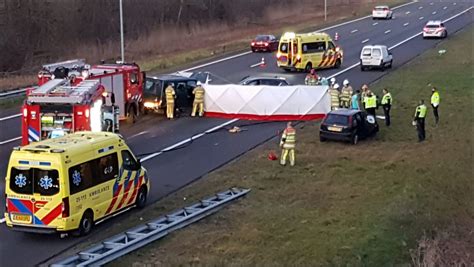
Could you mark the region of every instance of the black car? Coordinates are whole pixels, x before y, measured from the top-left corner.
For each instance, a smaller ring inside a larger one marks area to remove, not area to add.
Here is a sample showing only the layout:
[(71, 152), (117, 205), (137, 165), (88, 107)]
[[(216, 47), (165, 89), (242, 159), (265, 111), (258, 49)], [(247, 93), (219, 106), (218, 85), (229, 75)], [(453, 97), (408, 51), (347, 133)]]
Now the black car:
[(251, 48), (252, 52), (263, 51), (271, 52), (277, 50), (279, 41), (272, 35), (257, 35), (255, 39), (251, 41)]
[(365, 111), (346, 109), (340, 109), (329, 112), (321, 124), (320, 129), (320, 141), (323, 142), (327, 140), (333, 140), (348, 141), (356, 145), (360, 139), (364, 139), (375, 134), (379, 131), (379, 127), (374, 116), (368, 115)]
[(281, 86), (285, 86), (289, 85), (289, 84), (285, 78), (281, 77), (273, 76), (275, 77), (251, 77), (247, 76), (239, 82), (239, 84), (244, 85), (264, 85)]
[(153, 111), (158, 112), (163, 111), (166, 106), (166, 99), (164, 91), (167, 88), (169, 84), (173, 84), (176, 93), (175, 108), (182, 109), (191, 107), (195, 96), (191, 93), (196, 86), (198, 78), (194, 77), (188, 77), (180, 75), (168, 74), (166, 75), (162, 75), (151, 77), (146, 77), (143, 93), (144, 97), (144, 114)]

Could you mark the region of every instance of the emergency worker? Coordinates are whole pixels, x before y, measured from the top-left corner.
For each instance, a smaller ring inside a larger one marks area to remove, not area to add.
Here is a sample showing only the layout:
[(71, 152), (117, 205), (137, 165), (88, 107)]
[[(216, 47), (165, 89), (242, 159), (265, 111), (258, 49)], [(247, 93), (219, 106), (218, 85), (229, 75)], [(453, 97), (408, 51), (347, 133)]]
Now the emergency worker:
[(204, 113), (204, 97), (205, 91), (203, 87), (202, 86), (200, 81), (197, 81), (197, 86), (193, 89), (194, 99), (193, 103), (193, 107), (191, 115), (193, 117), (196, 115), (196, 111), (199, 110), (199, 116), (202, 117)]
[(336, 80), (334, 77), (330, 79), (330, 84), (329, 85), (330, 87), (334, 87), (335, 83), (336, 85)]
[(295, 151), (296, 135), (296, 131), (293, 127), (291, 122), (288, 122), (286, 128), (283, 132), (280, 143), (280, 147), (282, 148), (282, 152), (280, 162), (281, 165), (284, 166), (286, 165), (286, 160), (289, 154), (290, 165), (293, 166), (295, 165)]
[(369, 114), (375, 117), (376, 115), (377, 102), (377, 98), (375, 94), (374, 94), (370, 91), (368, 91), (368, 93), (364, 103), (365, 103), (365, 109), (367, 112)]
[(352, 95), (351, 100), (351, 109), (356, 110), (360, 110), (359, 97), (360, 99), (360, 90), (356, 90), (356, 92)]
[(316, 84), (318, 77), (315, 72), (315, 69), (311, 69), (310, 73), (305, 77), (305, 85), (316, 85)]
[(420, 104), (416, 107), (413, 124), (416, 126), (418, 137), (419, 142), (420, 142), (424, 141), (426, 136), (425, 129), (425, 121), (427, 110), (427, 108), (425, 104), (424, 105), (424, 100), (420, 100), (419, 103)]
[(174, 118), (175, 104), (176, 92), (175, 94), (174, 85), (171, 83), (170, 83), (165, 90), (166, 102), (166, 115), (168, 119), (172, 119)]
[(386, 126), (390, 126), (391, 123), (390, 118), (390, 113), (392, 102), (392, 97), (390, 93), (389, 94), (388, 89), (383, 89), (383, 92), (384, 94), (382, 98), (381, 103), (384, 113), (385, 118), (385, 122)]
[(433, 114), (435, 118), (435, 124), (438, 125), (439, 119), (438, 109), (440, 102), (440, 97), (437, 88), (433, 87), (432, 90), (431, 100), (431, 104), (433, 108)]
[(336, 110), (340, 108), (340, 98), (339, 100), (340, 93), (338, 89), (339, 89), (339, 85), (337, 83), (328, 89), (328, 90), (331, 100), (331, 110)]
[(365, 84), (364, 84), (361, 89), (362, 89), (361, 96), (361, 102), (365, 110), (365, 102), (367, 98), (369, 89), (367, 85)]
[(349, 82), (346, 78), (343, 82), (343, 86), (341, 91), (340, 102), (341, 100), (340, 106), (343, 108), (350, 108), (351, 104), (350, 106), (351, 98), (353, 93), (353, 89), (349, 84)]
[(330, 85), (329, 84), (329, 80), (328, 82), (327, 78), (323, 77), (321, 79), (321, 85), (326, 86)]

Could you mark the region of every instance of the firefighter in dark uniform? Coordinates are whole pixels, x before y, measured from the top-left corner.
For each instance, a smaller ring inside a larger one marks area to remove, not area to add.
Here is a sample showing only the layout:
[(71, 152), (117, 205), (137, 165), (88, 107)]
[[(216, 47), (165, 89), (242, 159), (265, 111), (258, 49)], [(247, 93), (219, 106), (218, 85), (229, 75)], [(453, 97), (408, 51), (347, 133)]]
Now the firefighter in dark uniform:
[(424, 100), (420, 100), (419, 103), (420, 104), (416, 107), (413, 124), (416, 126), (418, 137), (419, 142), (420, 142), (424, 141), (426, 136), (425, 129), (425, 121), (427, 110), (427, 108), (425, 104), (424, 105)]

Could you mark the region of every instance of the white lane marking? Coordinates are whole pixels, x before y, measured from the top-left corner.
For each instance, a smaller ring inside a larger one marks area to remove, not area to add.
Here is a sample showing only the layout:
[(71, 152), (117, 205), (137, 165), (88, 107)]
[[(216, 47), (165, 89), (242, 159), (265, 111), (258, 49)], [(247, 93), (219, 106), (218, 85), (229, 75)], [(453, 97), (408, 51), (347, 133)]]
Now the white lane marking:
[(193, 141), (205, 135), (206, 134), (213, 132), (226, 126), (239, 120), (240, 119), (233, 119), (228, 121), (227, 121), (217, 126), (203, 132), (199, 134), (197, 134), (191, 137), (181, 141), (175, 144), (165, 148), (158, 152), (149, 155), (141, 159), (140, 158), (140, 162), (144, 162), (153, 158), (165, 152), (176, 148), (191, 141)]
[(388, 30), (383, 33), (387, 34), (391, 32), (391, 31), (392, 30)]
[(408, 22), (403, 24), (404, 27), (410, 24)]
[(422, 9), (424, 7), (422, 6), (421, 6), (417, 9)]
[(378, 24), (378, 22), (376, 22), (372, 24), (374, 26)]
[(454, 2), (453, 5), (456, 5), (458, 3)]
[(366, 39), (361, 42), (364, 43), (365, 43), (369, 41), (369, 39)]
[(443, 10), (446, 10), (447, 8), (447, 6), (445, 6), (444, 5)]
[(0, 141), (0, 145), (2, 145), (18, 140), (22, 138), (20, 135), (19, 137), (17, 137), (7, 140), (4, 141)]
[[(181, 142), (164, 149), (163, 148), (163, 152), (158, 152), (141, 159), (140, 162), (143, 162), (157, 156), (161, 154), (166, 150), (170, 150), (192, 140), (193, 137), (186, 139)], [(204, 135), (205, 133), (209, 133), (219, 129), (226, 126), (227, 125), (232, 123), (238, 121), (238, 119), (234, 119), (229, 121), (210, 129), (203, 133), (194, 136), (198, 136), (200, 137)], [(405, 43), (423, 33), (421, 32), (418, 33), (390, 47), (387, 49), (391, 50)], [(333, 77), (335, 77), (356, 67), (361, 63), (358, 62), (341, 71), (334, 74), (328, 77), (329, 79)], [(443, 23), (447, 22), (469, 11), (474, 8), (474, 6), (471, 6), (471, 7), (447, 19), (443, 21)], [(2, 218), (4, 219), (0, 219), (0, 223), (4, 223), (6, 219)]]
[(435, 11), (431, 13), (433, 14), (434, 15), (438, 12)]
[(411, 13), (412, 12), (408, 11), (405, 13), (407, 15)]
[[(225, 61), (239, 57), (252, 53), (251, 51), (247, 51), (249, 52), (245, 52), (235, 55), (224, 58), (210, 62), (206, 63), (196, 66), (180, 71), (181, 72), (187, 72), (193, 70), (211, 65)], [(320, 31), (324, 31), (341, 26), (345, 25), (362, 20), (368, 18), (372, 17), (372, 15), (367, 15), (367, 16), (359, 18), (345, 22), (331, 26), (315, 31), (316, 32)], [(403, 7), (409, 5), (416, 3), (418, 1), (412, 1), (392, 8), (392, 10), (395, 10)], [(16, 114), (19, 116), (22, 114)], [(2, 119), (4, 118), (0, 118), (0, 122)]]
[(420, 17), (419, 20), (425, 19), (424, 18), (424, 17)]
[(430, 5), (433, 5), (435, 3), (431, 2)]
[(355, 33), (359, 31), (356, 29), (354, 30), (352, 30), (351, 33)]
[(140, 132), (129, 137), (129, 138), (133, 138), (144, 134), (148, 133), (148, 131), (144, 131)]
[(1, 118), (0, 117), (0, 121), (8, 120), (13, 118), (21, 116), (20, 112), (19, 114), (16, 114), (9, 116)]

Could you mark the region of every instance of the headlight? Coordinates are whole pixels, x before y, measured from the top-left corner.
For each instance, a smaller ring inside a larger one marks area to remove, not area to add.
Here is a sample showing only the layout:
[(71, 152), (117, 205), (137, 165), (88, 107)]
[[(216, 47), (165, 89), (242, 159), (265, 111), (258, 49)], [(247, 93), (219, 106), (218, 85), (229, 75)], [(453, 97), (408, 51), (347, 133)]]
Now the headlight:
[(145, 102), (144, 105), (146, 108), (157, 108), (159, 105), (159, 103), (155, 102)]

